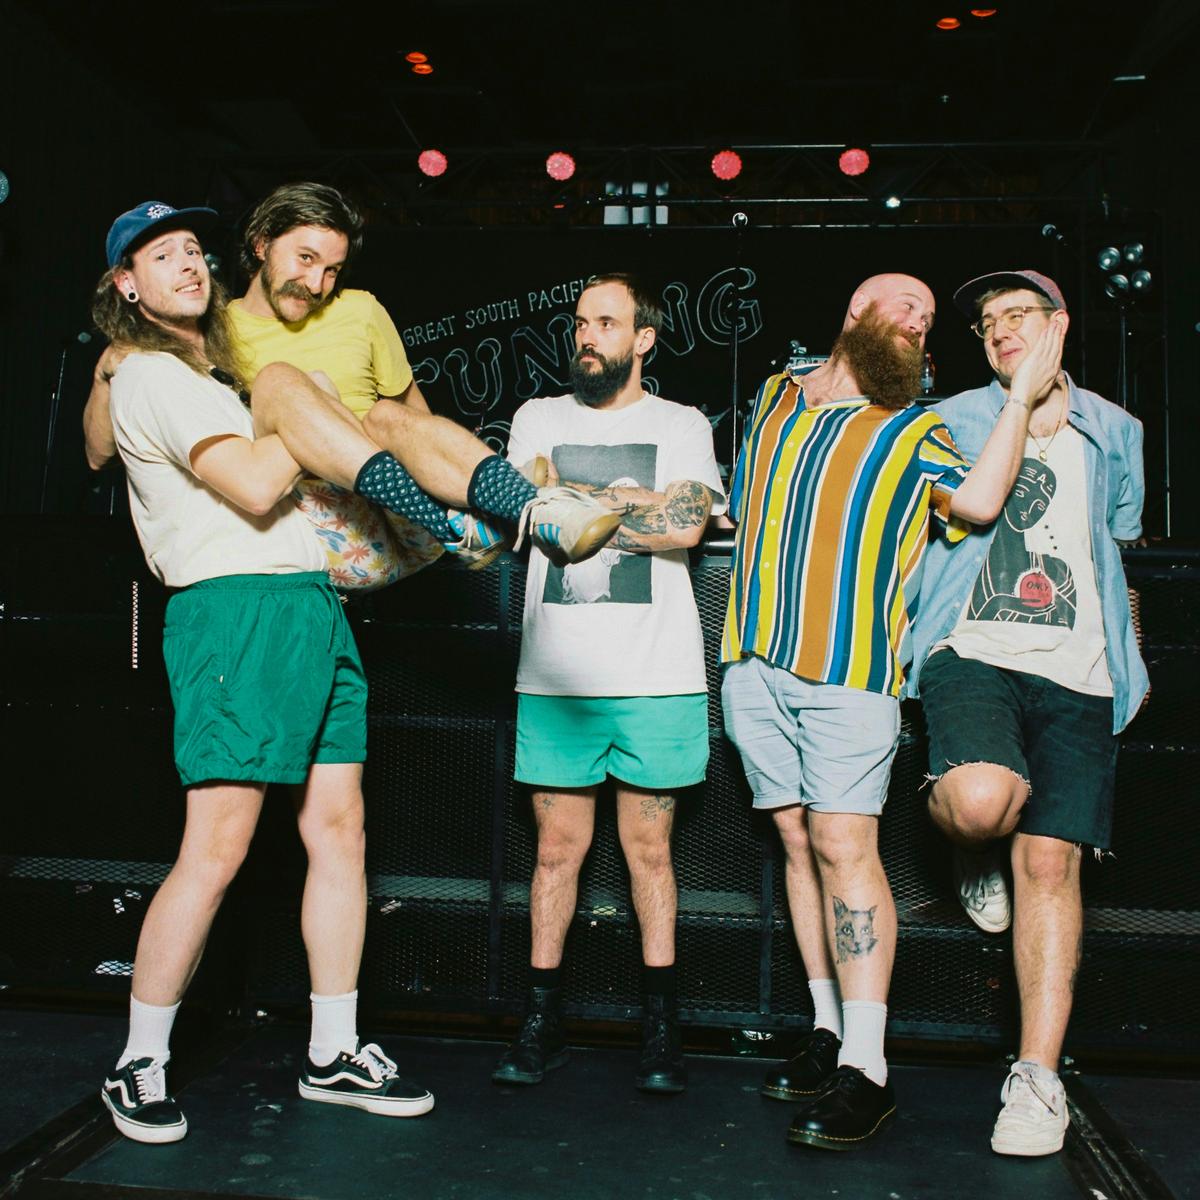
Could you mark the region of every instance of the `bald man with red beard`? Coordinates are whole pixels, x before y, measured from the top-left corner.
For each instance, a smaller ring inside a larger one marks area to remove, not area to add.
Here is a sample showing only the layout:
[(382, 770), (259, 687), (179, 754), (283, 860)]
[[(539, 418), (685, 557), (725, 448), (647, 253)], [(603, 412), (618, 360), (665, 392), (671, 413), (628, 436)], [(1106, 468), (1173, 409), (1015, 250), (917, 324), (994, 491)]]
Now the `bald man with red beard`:
[(884, 1056), (886, 1004), (896, 943), (896, 913), (877, 847), (877, 833), (899, 732), (899, 699), (931, 518), (951, 541), (998, 516), (1020, 465), (1031, 410), (1041, 402), (1060, 369), (1063, 328), (1051, 324), (1015, 375), (1008, 399), (973, 469), (964, 461), (941, 418), (913, 406), (925, 342), (936, 310), (927, 285), (908, 275), (875, 275), (855, 289), (829, 360), (803, 372), (772, 376), (760, 387), (733, 480), (729, 511), (737, 526), (722, 652), (724, 725), (741, 756), (757, 809), (771, 812), (785, 848), (788, 903), (814, 1003), (814, 1030), (800, 1039), (788, 1061), (768, 1072), (762, 1091), (768, 1097), (800, 1103), (787, 1136), (795, 1144), (845, 1151), (871, 1138), (894, 1115), (895, 1101)]

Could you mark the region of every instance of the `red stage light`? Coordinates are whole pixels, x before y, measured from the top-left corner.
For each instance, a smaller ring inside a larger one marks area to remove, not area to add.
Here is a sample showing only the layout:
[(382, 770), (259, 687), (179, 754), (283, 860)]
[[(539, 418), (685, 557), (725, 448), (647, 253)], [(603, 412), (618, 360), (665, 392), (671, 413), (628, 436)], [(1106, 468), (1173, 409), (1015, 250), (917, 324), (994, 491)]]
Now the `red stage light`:
[(448, 164), (446, 156), (440, 151), (436, 149), (427, 149), (422, 151), (418, 157), (417, 163), (420, 171), (428, 177), (440, 177), (447, 170)]
[(428, 56), (422, 52), (416, 51), (412, 51), (405, 55), (406, 61), (413, 64), (422, 64), (428, 62)]
[(839, 168), (843, 174), (853, 177), (865, 173), (870, 164), (869, 154), (865, 150), (858, 148), (848, 148), (841, 153), (838, 160)]
[(729, 181), (734, 179), (740, 174), (742, 167), (742, 161), (739, 155), (732, 150), (727, 149), (717, 152), (711, 162), (711, 170), (715, 177), (723, 181)]
[(974, 8), (970, 10), (972, 16), (983, 19), (996, 15), (997, 9), (993, 8)]
[(420, 75), (431, 75), (434, 69), (429, 63), (418, 63), (413, 65), (411, 69), (413, 73)]
[(575, 172), (576, 166), (575, 162), (571, 155), (561, 151), (551, 153), (546, 160), (545, 167), (547, 173), (552, 179), (562, 182), (570, 179)]
[(944, 17), (937, 20), (936, 24), (938, 29), (947, 30), (951, 30), (959, 28), (961, 24), (960, 20), (955, 17)]

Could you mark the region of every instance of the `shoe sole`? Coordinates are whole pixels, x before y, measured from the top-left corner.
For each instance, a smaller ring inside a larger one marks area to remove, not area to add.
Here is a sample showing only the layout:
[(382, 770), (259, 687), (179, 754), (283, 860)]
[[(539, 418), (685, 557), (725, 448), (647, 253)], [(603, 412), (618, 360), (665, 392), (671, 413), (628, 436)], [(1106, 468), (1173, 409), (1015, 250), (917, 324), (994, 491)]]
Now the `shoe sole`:
[(656, 1083), (651, 1081), (635, 1082), (635, 1088), (641, 1092), (663, 1094), (680, 1094), (686, 1089), (686, 1084), (662, 1083)]
[(998, 934), (1007, 931), (1011, 926), (1012, 919), (1011, 912), (1003, 923), (991, 923), (985, 920), (964, 905), (962, 909), (975, 926), (986, 933)]
[(432, 1110), (436, 1101), (432, 1094), (412, 1099), (398, 1099), (334, 1092), (304, 1084), (302, 1079), (298, 1084), (299, 1096), (308, 1100), (357, 1108), (378, 1115), (397, 1117), (413, 1117), (422, 1115)]
[(991, 1148), (994, 1153), (1006, 1156), (1029, 1157), (1036, 1157), (1047, 1156), (1061, 1151), (1065, 1140), (1065, 1135), (1054, 1144), (1047, 1144), (1033, 1147), (1011, 1143), (1006, 1144), (995, 1139), (991, 1140)]
[(609, 541), (621, 524), (624, 513), (607, 513), (598, 516), (587, 525), (569, 549), (560, 548), (562, 555), (571, 563), (582, 562), (596, 553)]
[(469, 571), (476, 571), (483, 570), (494, 562), (507, 550), (511, 549), (511, 542), (502, 541), (489, 548), (464, 555), (452, 550), (446, 551), (453, 556), (458, 565)]
[(501, 1084), (536, 1085), (543, 1081), (546, 1071), (557, 1069), (565, 1065), (569, 1058), (569, 1051), (564, 1051), (547, 1060), (543, 1071), (539, 1074), (525, 1073), (513, 1071), (508, 1073), (503, 1069), (498, 1069), (492, 1073), (491, 1078), (494, 1083)]
[(182, 1118), (180, 1124), (165, 1126), (152, 1126), (134, 1122), (117, 1110), (106, 1093), (102, 1091), (101, 1098), (111, 1116), (118, 1131), (127, 1138), (145, 1144), (168, 1144), (182, 1140), (186, 1135), (188, 1128), (186, 1118)]
[(864, 1134), (853, 1138), (844, 1138), (802, 1130), (789, 1130), (787, 1137), (789, 1143), (795, 1145), (803, 1145), (835, 1151), (846, 1151), (851, 1150), (874, 1137), (895, 1115), (895, 1106), (881, 1116), (871, 1130)]

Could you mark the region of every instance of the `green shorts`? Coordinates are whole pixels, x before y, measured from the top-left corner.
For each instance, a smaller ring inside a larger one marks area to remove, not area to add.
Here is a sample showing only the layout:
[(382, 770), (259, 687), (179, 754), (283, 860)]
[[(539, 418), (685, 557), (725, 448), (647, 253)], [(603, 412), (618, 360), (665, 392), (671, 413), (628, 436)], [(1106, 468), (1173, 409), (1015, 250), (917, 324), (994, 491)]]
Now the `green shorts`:
[(709, 755), (707, 694), (642, 697), (565, 697), (518, 694), (515, 780), (547, 788), (570, 789), (600, 784), (608, 775), (636, 787), (666, 791), (696, 784), (704, 779)]
[(176, 765), (185, 788), (206, 781), (302, 783), (313, 763), (354, 763), (366, 760), (366, 682), (352, 634), (338, 598), (324, 572), (269, 575), (234, 575), (201, 581), (175, 594), (167, 604), (164, 632), (164, 656), (175, 709), (174, 748)]

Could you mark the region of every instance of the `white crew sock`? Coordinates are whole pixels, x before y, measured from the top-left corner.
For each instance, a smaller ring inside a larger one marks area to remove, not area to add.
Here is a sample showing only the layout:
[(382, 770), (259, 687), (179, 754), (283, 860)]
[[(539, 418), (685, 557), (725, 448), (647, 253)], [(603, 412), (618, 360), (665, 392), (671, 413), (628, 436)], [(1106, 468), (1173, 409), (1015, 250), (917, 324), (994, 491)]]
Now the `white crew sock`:
[(838, 1066), (849, 1065), (860, 1068), (870, 1079), (881, 1086), (887, 1081), (887, 1067), (884, 1055), (884, 1033), (888, 1010), (885, 1004), (867, 1001), (844, 1001), (842, 1006), (844, 1027), (843, 1043), (838, 1060)]
[(840, 1040), (842, 1036), (843, 1025), (842, 1016), (842, 1004), (837, 979), (810, 979), (808, 985), (814, 1006), (814, 1029), (822, 1028), (831, 1032)]
[(358, 1048), (357, 1027), (357, 990), (345, 994), (332, 996), (322, 996), (311, 993), (312, 1023), (308, 1056), (316, 1066), (325, 1066), (332, 1062), (343, 1052), (354, 1054)]
[(138, 1001), (131, 993), (129, 1032), (126, 1047), (117, 1063), (118, 1069), (133, 1060), (148, 1057), (165, 1061), (169, 1056), (169, 1040), (180, 1003), (168, 1006), (154, 1006)]

